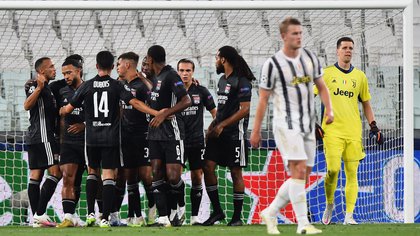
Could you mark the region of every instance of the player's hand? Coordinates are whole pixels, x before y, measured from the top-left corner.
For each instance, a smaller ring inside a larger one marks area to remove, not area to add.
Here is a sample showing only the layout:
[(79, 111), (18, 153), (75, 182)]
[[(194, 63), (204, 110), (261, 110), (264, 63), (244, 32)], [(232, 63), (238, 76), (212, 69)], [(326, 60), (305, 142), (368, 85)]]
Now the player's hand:
[(76, 123), (68, 126), (70, 127), (67, 130), (67, 132), (73, 134), (77, 134), (84, 131), (85, 127), (85, 124), (83, 123)]
[(321, 126), (317, 123), (315, 124), (316, 126), (315, 128), (316, 140), (322, 140), (324, 137), (325, 132), (324, 131)]
[(60, 108), (59, 113), (60, 116), (65, 116), (66, 114), (66, 108), (65, 107), (67, 106), (64, 106)]
[(160, 110), (156, 116), (150, 121), (149, 126), (150, 126), (154, 128), (156, 128), (160, 126), (166, 118), (165, 114), (164, 116), (165, 109), (161, 109), (163, 110)]
[(219, 124), (215, 126), (214, 127), (209, 133), (208, 131), (208, 138), (216, 138), (220, 136), (220, 135), (223, 131), (224, 127), (221, 125)]
[(383, 135), (379, 129), (376, 124), (376, 121), (372, 121), (370, 124), (370, 130), (369, 137), (371, 138), (375, 138), (375, 140), (378, 145), (382, 145), (384, 141)]
[(41, 91), (44, 88), (45, 84), (47, 81), (46, 77), (43, 75), (38, 73), (37, 76), (36, 83), (37, 81), (37, 89), (38, 87)]
[(332, 110), (330, 111), (326, 111), (325, 114), (324, 119), (326, 119), (326, 123), (327, 125), (332, 123), (334, 120), (334, 115)]
[(253, 148), (258, 148), (260, 146), (261, 138), (261, 133), (259, 132), (255, 132), (257, 131), (253, 130), (250, 137), (250, 143)]

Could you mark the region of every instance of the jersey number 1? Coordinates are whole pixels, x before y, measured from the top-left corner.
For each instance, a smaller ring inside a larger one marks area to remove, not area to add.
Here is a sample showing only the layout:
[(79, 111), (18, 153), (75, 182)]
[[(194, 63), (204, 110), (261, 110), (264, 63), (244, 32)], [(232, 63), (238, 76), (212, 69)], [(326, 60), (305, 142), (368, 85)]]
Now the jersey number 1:
[(108, 95), (107, 91), (103, 91), (100, 97), (98, 106), (98, 92), (95, 92), (93, 95), (94, 109), (94, 117), (97, 118), (99, 117), (99, 112), (103, 113), (104, 115), (104, 117), (108, 117), (109, 110), (108, 107)]

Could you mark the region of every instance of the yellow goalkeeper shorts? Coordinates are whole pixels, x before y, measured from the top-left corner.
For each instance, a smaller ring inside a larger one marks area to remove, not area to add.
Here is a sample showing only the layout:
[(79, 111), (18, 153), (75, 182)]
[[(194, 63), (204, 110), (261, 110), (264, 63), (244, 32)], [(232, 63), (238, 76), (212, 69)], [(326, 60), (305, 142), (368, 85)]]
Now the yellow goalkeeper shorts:
[(324, 153), (326, 158), (341, 159), (341, 158), (345, 161), (358, 161), (364, 158), (365, 154), (363, 146), (361, 141), (346, 139), (341, 138), (332, 136), (327, 136), (323, 139), (324, 147)]

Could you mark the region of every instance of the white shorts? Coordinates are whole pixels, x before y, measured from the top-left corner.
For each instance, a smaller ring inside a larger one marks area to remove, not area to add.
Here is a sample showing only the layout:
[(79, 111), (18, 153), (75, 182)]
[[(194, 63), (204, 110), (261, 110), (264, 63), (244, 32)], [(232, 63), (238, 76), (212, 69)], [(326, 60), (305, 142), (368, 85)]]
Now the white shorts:
[(288, 160), (307, 160), (307, 167), (313, 167), (315, 163), (316, 140), (314, 132), (310, 133), (301, 133), (300, 131), (292, 130), (285, 128), (277, 127), (273, 127), (273, 132), (276, 144), (284, 161), (284, 164), (287, 168), (288, 164)]

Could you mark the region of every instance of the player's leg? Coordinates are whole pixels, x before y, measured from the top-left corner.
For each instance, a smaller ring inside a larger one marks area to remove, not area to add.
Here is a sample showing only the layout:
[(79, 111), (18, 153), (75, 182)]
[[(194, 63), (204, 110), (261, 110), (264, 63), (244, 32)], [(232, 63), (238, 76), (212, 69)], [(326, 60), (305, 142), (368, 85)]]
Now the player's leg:
[(230, 150), (229, 156), (230, 161), (229, 165), (231, 173), (233, 184), (233, 189), (234, 193), (233, 194), (234, 212), (231, 220), (228, 224), (228, 226), (240, 226), (243, 224), (241, 220), (241, 216), (243, 204), (245, 187), (242, 174), (242, 168), (247, 167), (248, 155), (248, 148), (245, 143), (245, 140), (230, 140), (229, 144), (230, 148), (227, 150)]
[(78, 164), (73, 163), (61, 164), (60, 168), (63, 174), (62, 200), (62, 203), (64, 215), (64, 221), (57, 226), (62, 227), (72, 227), (76, 225), (73, 221), (73, 215), (75, 212), (76, 205), (75, 200), (76, 199), (74, 186), (75, 184), (75, 179), (78, 167)]
[(344, 140), (336, 137), (326, 136), (324, 139), (324, 151), (325, 155), (327, 172), (324, 182), (325, 191), (326, 199), (326, 207), (323, 215), (322, 222), (324, 224), (328, 224), (331, 222), (333, 207), (334, 209), (334, 194), (336, 190), (337, 185), (338, 177), (341, 167), (341, 158), (344, 150), (345, 144)]
[(149, 151), (153, 176), (152, 181), (152, 187), (158, 213), (159, 217), (155, 226), (163, 226), (167, 227), (171, 225), (169, 221), (167, 203), (167, 192), (169, 187), (166, 181), (166, 174), (164, 169), (165, 167), (165, 163), (163, 159), (164, 157), (163, 146), (159, 141), (149, 140)]
[(353, 217), (354, 208), (357, 200), (358, 190), (358, 180), (357, 176), (358, 168), (361, 158), (362, 160), (365, 156), (365, 155), (361, 141), (346, 140), (346, 148), (343, 155), (344, 167), (346, 178), (345, 194), (346, 198), (346, 213), (344, 223), (345, 224), (353, 225), (357, 224)]
[[(87, 146), (88, 168), (88, 174), (86, 182), (86, 195), (88, 212), (86, 223), (88, 227), (94, 225), (96, 221), (95, 212), (95, 199), (97, 196), (99, 188), (99, 184), (100, 182), (102, 187), (101, 179), (100, 174), (101, 176), (100, 167), (100, 151), (95, 147), (91, 147)], [(99, 201), (98, 204), (99, 206)]]
[(151, 224), (155, 223), (156, 213), (156, 205), (153, 193), (152, 186), (152, 169), (149, 162), (149, 164), (144, 166), (140, 166), (138, 171), (139, 173), (139, 178), (142, 182), (145, 189), (148, 202), (148, 212), (147, 219), (148, 217), (147, 224)]
[(190, 225), (199, 225), (201, 224), (198, 219), (198, 215), (202, 198), (203, 191), (202, 182), (203, 170), (202, 172), (204, 154), (205, 150), (204, 148), (190, 148), (186, 149), (186, 155), (188, 152), (188, 159), (191, 175), (191, 181), (192, 183), (190, 195), (191, 207), (191, 216)]
[(168, 181), (170, 187), (169, 196), (170, 196), (169, 201), (171, 208), (171, 212), (169, 218), (173, 226), (182, 226), (183, 219), (181, 223), (180, 217), (182, 217), (177, 215), (178, 212), (177, 207), (183, 207), (185, 210), (185, 184), (181, 177), (182, 171), (182, 166), (184, 163), (184, 150), (183, 141), (167, 141), (165, 145), (165, 151), (166, 173), (166, 177)]
[(59, 227), (72, 227), (76, 225), (76, 223), (73, 218), (73, 214), (75, 213), (76, 204), (75, 181), (79, 165), (77, 148), (72, 145), (62, 144), (60, 151), (60, 169), (62, 173), (63, 177), (62, 198), (62, 203), (64, 215), (64, 221), (57, 226)]
[(206, 148), (204, 156), (204, 165), (203, 169), (206, 188), (207, 193), (210, 199), (213, 209), (213, 211), (209, 218), (202, 224), (205, 226), (209, 226), (213, 225), (217, 221), (225, 219), (225, 215), (221, 207), (219, 198), (218, 189), (218, 183), (215, 171), (217, 165), (220, 160), (222, 153), (226, 149), (222, 148), (226, 145), (218, 139), (208, 139)]
[(41, 223), (45, 226), (56, 226), (49, 218), (46, 212), (47, 205), (55, 191), (57, 184), (60, 180), (62, 175), (58, 165), (58, 157), (57, 148), (54, 142), (43, 143), (39, 145), (39, 155), (42, 159), (47, 160), (46, 164), (42, 166), (47, 169), (49, 174), (43, 184), (40, 191), (40, 196), (36, 214), (36, 216)]
[(108, 219), (114, 207), (114, 200), (116, 193), (115, 184), (116, 186), (117, 168), (121, 167), (120, 156), (120, 149), (119, 145), (114, 147), (105, 147), (107, 148), (102, 147), (100, 150), (101, 154), (102, 178), (103, 186), (102, 193), (103, 209), (103, 213), (101, 218), (100, 227), (109, 227), (110, 225)]
[[(28, 145), (28, 155), (29, 169), (30, 169), (29, 173), (28, 194), (31, 210), (33, 215), (35, 215), (37, 210), (40, 194), (40, 183), (42, 180), (44, 173), (44, 169), (40, 168), (38, 163), (40, 158), (37, 158), (37, 154), (39, 153), (37, 144), (30, 144), (32, 145)], [(38, 226), (34, 224), (35, 227)]]
[(120, 214), (120, 209), (125, 195), (126, 187), (126, 177), (127, 173), (125, 172), (125, 168), (120, 167), (116, 172), (115, 189), (115, 195), (114, 197), (112, 210), (110, 214), (110, 225), (115, 227), (116, 226), (127, 226), (124, 224), (122, 224)]

